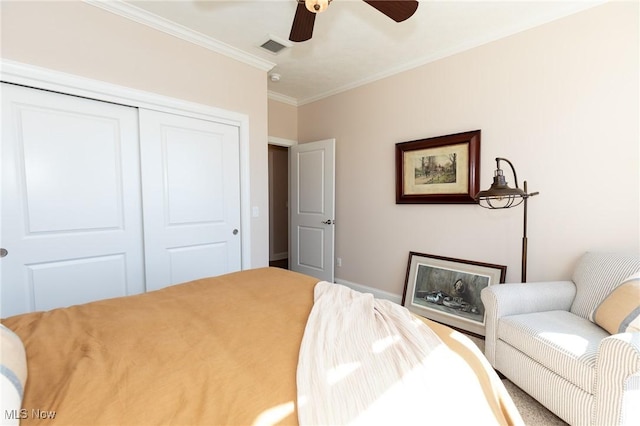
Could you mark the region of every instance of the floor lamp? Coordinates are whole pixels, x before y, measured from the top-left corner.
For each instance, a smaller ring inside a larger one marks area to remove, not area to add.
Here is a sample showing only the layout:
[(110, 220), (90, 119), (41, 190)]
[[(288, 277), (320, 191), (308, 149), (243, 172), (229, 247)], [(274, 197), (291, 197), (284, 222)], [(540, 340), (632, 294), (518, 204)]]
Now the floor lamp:
[[(539, 194), (539, 192), (527, 193), (527, 182), (524, 180), (523, 191), (519, 187), (516, 172), (511, 162), (504, 158), (496, 158), (497, 168), (494, 173), (493, 183), (489, 189), (478, 193), (475, 198), (481, 207), (492, 209), (502, 209), (515, 207), (524, 202), (524, 220), (522, 246), (521, 282), (526, 282), (527, 257), (527, 202), (528, 198)], [(516, 187), (512, 188), (508, 186), (503, 171), (500, 167), (501, 160), (508, 163), (512, 171)]]

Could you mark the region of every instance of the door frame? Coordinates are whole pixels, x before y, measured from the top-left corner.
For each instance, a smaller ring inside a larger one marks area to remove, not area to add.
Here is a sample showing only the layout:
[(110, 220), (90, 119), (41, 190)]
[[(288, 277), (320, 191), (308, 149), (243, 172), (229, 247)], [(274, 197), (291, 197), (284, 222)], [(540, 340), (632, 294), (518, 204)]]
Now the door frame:
[(241, 266), (243, 270), (251, 268), (251, 245), (250, 170), (249, 155), (250, 147), (248, 115), (156, 94), (48, 69), (4, 59), (0, 59), (0, 81), (46, 90), (134, 107), (159, 111), (232, 125), (239, 127), (240, 143), (240, 174), (241, 246)]
[[(268, 136), (268, 145), (273, 145), (287, 148), (288, 161), (287, 162), (289, 181), (291, 172), (290, 167), (290, 148), (298, 144), (298, 140), (294, 140), (271, 136)], [(289, 207), (291, 204), (291, 199), (290, 184), (288, 181), (287, 186), (287, 203)], [(291, 231), (291, 212), (289, 208), (287, 220), (289, 230), (289, 234)], [(287, 250), (289, 257), (291, 253), (291, 240), (289, 235), (288, 241)], [(270, 231), (272, 227), (272, 219), (270, 213), (269, 226)], [(271, 245), (271, 233), (269, 236), (269, 245)], [(268, 195), (271, 197), (271, 194)]]

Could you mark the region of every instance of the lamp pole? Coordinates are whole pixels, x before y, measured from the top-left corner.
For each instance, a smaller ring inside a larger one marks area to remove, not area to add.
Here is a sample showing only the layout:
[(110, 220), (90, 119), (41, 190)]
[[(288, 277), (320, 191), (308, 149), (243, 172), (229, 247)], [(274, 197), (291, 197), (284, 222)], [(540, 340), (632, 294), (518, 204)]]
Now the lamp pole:
[(523, 189), (525, 193), (524, 202), (524, 218), (523, 229), (522, 248), (521, 271), (521, 282), (526, 283), (527, 267), (527, 206), (529, 196), (527, 192), (527, 184), (526, 179), (523, 184)]
[(523, 227), (522, 250), (521, 278), (521, 282), (526, 283), (527, 261), (527, 220), (528, 198), (539, 194), (539, 192), (527, 193), (527, 183), (528, 182), (524, 181), (523, 186), (524, 194), (523, 198), (524, 206), (524, 220)]

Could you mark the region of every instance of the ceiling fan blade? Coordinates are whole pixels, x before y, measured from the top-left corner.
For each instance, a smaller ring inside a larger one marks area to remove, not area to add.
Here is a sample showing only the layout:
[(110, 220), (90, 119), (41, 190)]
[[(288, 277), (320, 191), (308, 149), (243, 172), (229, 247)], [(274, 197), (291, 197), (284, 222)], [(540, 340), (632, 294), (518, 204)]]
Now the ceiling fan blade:
[(316, 14), (307, 9), (304, 2), (298, 2), (289, 38), (290, 41), (299, 42), (309, 40), (312, 36)]
[(417, 9), (418, 5), (418, 1), (414, 0), (364, 0), (365, 2), (392, 19), (397, 22), (401, 22), (407, 19), (413, 15)]

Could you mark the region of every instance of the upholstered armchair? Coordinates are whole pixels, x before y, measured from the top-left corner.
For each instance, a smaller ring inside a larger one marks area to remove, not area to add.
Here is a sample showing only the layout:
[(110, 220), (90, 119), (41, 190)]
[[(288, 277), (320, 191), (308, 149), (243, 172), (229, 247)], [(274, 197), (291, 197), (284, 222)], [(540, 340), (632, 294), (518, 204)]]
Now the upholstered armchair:
[(580, 258), (570, 281), (523, 283), (494, 285), (483, 289), (481, 296), (486, 312), (486, 329), (485, 354), (494, 368), (565, 421), (572, 425), (597, 425), (640, 424), (640, 332), (638, 315), (640, 311), (640, 260), (637, 256), (600, 253), (586, 253)]

